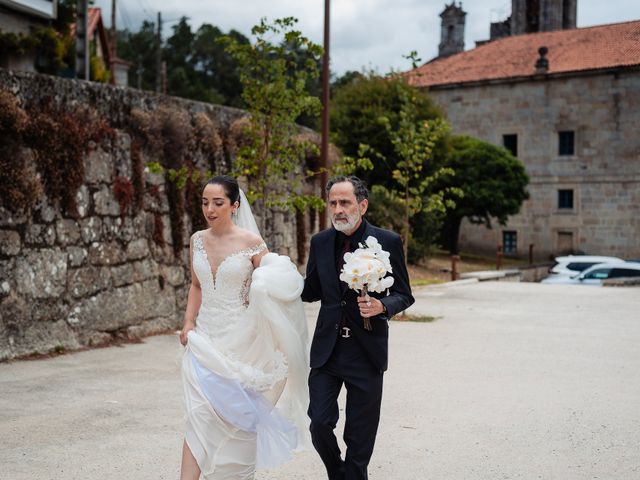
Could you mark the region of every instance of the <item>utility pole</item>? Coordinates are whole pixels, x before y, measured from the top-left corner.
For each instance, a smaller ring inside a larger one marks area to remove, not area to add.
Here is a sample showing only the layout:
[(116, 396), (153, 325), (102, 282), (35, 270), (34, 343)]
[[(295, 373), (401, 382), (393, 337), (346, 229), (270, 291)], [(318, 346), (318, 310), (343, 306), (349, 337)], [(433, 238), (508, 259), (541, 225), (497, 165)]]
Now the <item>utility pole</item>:
[(75, 74), (76, 78), (84, 80), (89, 80), (89, 50), (88, 27), (88, 0), (77, 0), (76, 5), (76, 51)]
[(142, 88), (142, 75), (144, 70), (142, 64), (142, 57), (140, 54), (138, 57), (138, 65), (136, 70), (137, 80), (137, 87), (140, 91)]
[(162, 40), (161, 33), (162, 27), (162, 23), (161, 12), (158, 12), (157, 21), (158, 25), (157, 26), (156, 53), (156, 92), (161, 94), (162, 86), (162, 54), (161, 50)]
[[(320, 163), (322, 168), (321, 179), (321, 198), (327, 203), (327, 193), (325, 187), (328, 181), (327, 169), (330, 167), (328, 159), (329, 133), (329, 105), (330, 99), (329, 82), (330, 72), (329, 68), (330, 50), (330, 0), (325, 0), (324, 31), (324, 49), (323, 60), (322, 83), (322, 102), (323, 106), (322, 115), (321, 157)], [(319, 220), (319, 227), (321, 231), (327, 228), (327, 216), (326, 209), (321, 212)]]
[(115, 86), (116, 82), (115, 73), (116, 71), (115, 66), (115, 62), (117, 46), (116, 14), (116, 0), (112, 0), (111, 21), (111, 31), (110, 54), (110, 83)]

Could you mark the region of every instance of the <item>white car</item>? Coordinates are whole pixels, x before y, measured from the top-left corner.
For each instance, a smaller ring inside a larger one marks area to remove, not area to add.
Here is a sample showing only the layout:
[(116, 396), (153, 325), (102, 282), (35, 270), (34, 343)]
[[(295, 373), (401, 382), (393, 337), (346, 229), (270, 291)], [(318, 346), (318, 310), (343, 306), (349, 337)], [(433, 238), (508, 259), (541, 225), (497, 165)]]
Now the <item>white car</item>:
[(605, 263), (624, 262), (624, 260), (617, 257), (603, 256), (575, 255), (570, 255), (568, 256), (556, 257), (554, 266), (550, 268), (549, 272), (551, 277), (557, 276), (559, 275), (567, 277), (574, 276), (596, 264)]
[(562, 275), (548, 277), (540, 283), (553, 284), (567, 284), (590, 285), (602, 285), (604, 280), (616, 278), (623, 278), (640, 277), (640, 263), (634, 262), (618, 262), (614, 262), (597, 264), (578, 274), (570, 277)]

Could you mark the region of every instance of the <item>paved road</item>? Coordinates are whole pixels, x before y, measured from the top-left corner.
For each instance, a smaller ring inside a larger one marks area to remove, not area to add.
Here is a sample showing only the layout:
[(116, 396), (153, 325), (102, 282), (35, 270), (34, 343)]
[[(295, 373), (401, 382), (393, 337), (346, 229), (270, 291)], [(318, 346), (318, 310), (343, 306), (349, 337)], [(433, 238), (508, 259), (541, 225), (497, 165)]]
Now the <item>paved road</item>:
[[(490, 282), (459, 286), (420, 289), (413, 312), (437, 316), (432, 323), (392, 322), (390, 369), (385, 379), (382, 422), (370, 471), (371, 480), (454, 479), (468, 480), (517, 479), (640, 479), (640, 288), (625, 289)], [(181, 433), (180, 387), (177, 363), (178, 347), (175, 336), (148, 337), (143, 343), (77, 353), (46, 360), (0, 364), (0, 480), (74, 480), (81, 479), (120, 480), (178, 479)], [(278, 471), (258, 473), (257, 480), (323, 480), (323, 468), (314, 453), (305, 453)]]

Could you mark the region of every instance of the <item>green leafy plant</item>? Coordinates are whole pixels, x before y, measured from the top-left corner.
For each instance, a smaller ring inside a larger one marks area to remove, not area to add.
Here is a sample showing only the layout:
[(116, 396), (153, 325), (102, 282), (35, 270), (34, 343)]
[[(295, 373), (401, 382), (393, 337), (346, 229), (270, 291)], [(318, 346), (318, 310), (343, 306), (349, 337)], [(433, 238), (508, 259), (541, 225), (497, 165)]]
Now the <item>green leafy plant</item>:
[[(320, 105), (319, 98), (307, 94), (306, 81), (319, 75), (318, 62), (323, 50), (295, 29), (296, 18), (288, 17), (269, 23), (264, 19), (251, 30), (256, 39), (253, 44), (242, 43), (230, 35), (222, 39), (227, 51), (238, 65), (243, 92), (242, 96), (250, 115), (243, 133), (244, 139), (237, 153), (232, 174), (245, 178), (248, 185), (247, 196), (250, 202), (256, 202), (260, 211), (261, 228), (264, 232), (268, 208), (276, 207), (301, 210), (324, 207), (321, 198), (304, 193), (303, 183), (320, 172), (305, 169), (302, 161), (310, 150), (317, 151), (317, 146), (307, 141), (296, 139), (299, 128), (294, 122), (301, 114), (318, 112)], [(271, 42), (272, 38), (281, 39), (277, 45)]]

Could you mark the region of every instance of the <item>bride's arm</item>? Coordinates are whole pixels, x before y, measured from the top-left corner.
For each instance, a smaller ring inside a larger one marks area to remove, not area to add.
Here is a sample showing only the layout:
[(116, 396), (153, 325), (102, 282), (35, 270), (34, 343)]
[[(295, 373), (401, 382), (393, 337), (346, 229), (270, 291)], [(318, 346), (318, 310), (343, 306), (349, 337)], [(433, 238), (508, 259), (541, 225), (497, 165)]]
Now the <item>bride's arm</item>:
[(186, 311), (185, 311), (183, 328), (180, 334), (180, 340), (183, 346), (187, 344), (187, 336), (189, 331), (195, 329), (195, 319), (201, 305), (202, 295), (201, 286), (193, 269), (193, 256), (192, 241), (190, 247), (190, 258), (191, 284), (189, 290)]

